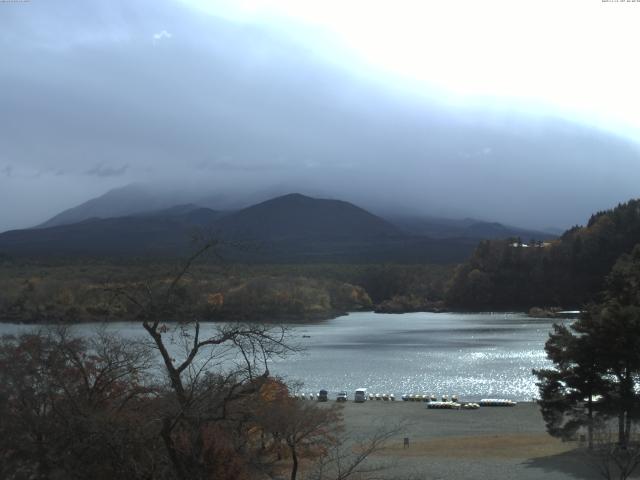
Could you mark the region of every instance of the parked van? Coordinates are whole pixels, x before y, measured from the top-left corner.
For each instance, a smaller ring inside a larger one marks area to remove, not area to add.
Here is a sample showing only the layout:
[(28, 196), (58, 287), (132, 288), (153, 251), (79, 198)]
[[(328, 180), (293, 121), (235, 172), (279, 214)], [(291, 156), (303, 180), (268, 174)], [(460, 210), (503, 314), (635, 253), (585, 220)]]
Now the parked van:
[(360, 388), (355, 390), (354, 402), (364, 402), (366, 401), (368, 397), (367, 390), (366, 388)]
[(320, 402), (324, 402), (328, 401), (328, 391), (323, 389), (319, 391), (319, 393), (317, 399)]

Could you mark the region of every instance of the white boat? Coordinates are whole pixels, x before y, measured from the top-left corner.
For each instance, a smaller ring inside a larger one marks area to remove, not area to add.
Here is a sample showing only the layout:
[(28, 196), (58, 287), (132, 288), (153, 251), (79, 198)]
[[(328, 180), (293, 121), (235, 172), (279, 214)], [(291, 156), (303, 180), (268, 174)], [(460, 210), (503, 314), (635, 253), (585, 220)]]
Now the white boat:
[(480, 399), (479, 405), (483, 407), (512, 407), (516, 405), (516, 402), (508, 399), (493, 399)]
[(427, 408), (430, 409), (460, 409), (461, 405), (460, 404), (456, 402), (444, 401), (432, 401), (428, 403), (427, 404)]

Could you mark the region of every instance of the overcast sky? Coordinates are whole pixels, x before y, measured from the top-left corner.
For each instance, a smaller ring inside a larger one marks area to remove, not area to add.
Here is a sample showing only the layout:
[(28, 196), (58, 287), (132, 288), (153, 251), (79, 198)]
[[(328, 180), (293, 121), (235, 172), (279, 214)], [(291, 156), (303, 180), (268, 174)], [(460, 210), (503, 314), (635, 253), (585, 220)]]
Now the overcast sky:
[(257, 191), (296, 191), (351, 200), (381, 213), (395, 210), (444, 216), (471, 216), (529, 227), (568, 226), (585, 221), (590, 213), (640, 195), (640, 71), (636, 56), (640, 38), (640, 2), (564, 1), (321, 1), (94, 0), (90, 2), (32, 0), (22, 3), (0, 3), (0, 230), (31, 226), (65, 209), (130, 182), (145, 182), (205, 193), (250, 196)]

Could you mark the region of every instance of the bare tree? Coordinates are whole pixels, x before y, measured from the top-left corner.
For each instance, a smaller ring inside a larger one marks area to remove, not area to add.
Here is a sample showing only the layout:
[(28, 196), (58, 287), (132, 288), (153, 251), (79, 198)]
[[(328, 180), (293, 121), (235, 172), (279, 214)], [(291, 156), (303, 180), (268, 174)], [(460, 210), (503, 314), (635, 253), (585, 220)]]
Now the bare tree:
[(631, 477), (640, 465), (640, 442), (630, 433), (628, 441), (623, 444), (618, 442), (618, 436), (607, 423), (603, 423), (594, 428), (594, 444), (593, 448), (589, 453), (589, 457), (603, 478), (607, 480), (625, 480)]
[(249, 397), (256, 394), (269, 376), (268, 362), (271, 358), (284, 355), (294, 350), (288, 343), (287, 328), (243, 323), (229, 323), (216, 326), (204, 334), (195, 301), (190, 298), (186, 283), (195, 262), (206, 254), (215, 252), (218, 242), (213, 241), (207, 243), (190, 257), (169, 279), (141, 284), (136, 289), (110, 288), (116, 297), (128, 300), (137, 311), (137, 315), (160, 356), (172, 396), (161, 417), (161, 436), (177, 476), (184, 479), (213, 478), (216, 460), (208, 451), (207, 437), (215, 425), (218, 437), (224, 429), (238, 428), (238, 424), (246, 421), (246, 408), (237, 408)]
[(314, 403), (310, 403), (294, 400), (288, 396), (284, 398), (278, 398), (271, 402), (265, 402), (257, 416), (259, 424), (271, 438), (278, 458), (282, 457), (282, 447), (286, 448), (291, 459), (290, 479), (295, 480), (298, 476), (301, 458), (314, 459), (324, 457), (338, 440), (338, 436), (341, 431), (342, 417), (342, 406), (320, 407)]
[(359, 480), (378, 480), (384, 478), (384, 472), (389, 471), (390, 465), (385, 463), (371, 461), (371, 457), (385, 448), (390, 439), (398, 435), (402, 430), (402, 426), (380, 426), (371, 438), (357, 439), (347, 434), (339, 437), (316, 463), (314, 470), (306, 478), (310, 480), (344, 480), (357, 478)]

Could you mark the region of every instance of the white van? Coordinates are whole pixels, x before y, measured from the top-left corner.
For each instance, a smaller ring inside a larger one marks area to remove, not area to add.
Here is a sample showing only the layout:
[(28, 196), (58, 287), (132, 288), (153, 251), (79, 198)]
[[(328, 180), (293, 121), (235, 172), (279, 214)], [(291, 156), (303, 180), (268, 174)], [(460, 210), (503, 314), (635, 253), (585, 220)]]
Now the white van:
[(354, 402), (365, 402), (368, 398), (367, 389), (365, 388), (360, 388), (355, 390)]

